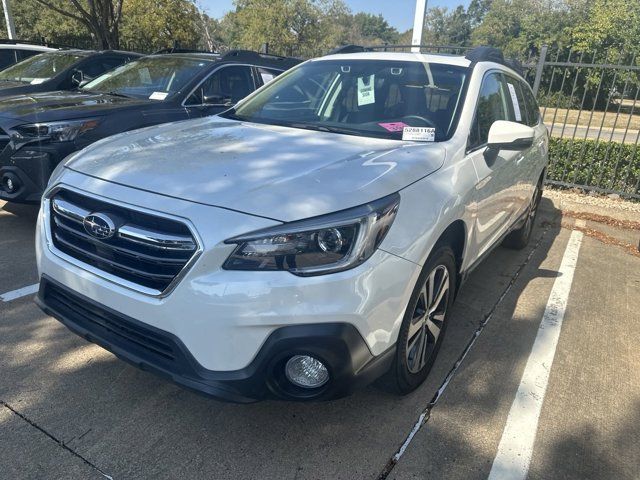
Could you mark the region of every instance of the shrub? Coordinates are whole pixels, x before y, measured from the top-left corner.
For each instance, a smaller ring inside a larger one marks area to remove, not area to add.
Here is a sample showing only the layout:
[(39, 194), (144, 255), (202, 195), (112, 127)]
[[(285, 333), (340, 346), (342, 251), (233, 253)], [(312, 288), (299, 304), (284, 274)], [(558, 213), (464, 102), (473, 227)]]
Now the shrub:
[(550, 143), (550, 164), (547, 177), (552, 180), (585, 186), (596, 187), (628, 194), (637, 194), (636, 187), (640, 178), (640, 149), (637, 145), (579, 139), (551, 138)]

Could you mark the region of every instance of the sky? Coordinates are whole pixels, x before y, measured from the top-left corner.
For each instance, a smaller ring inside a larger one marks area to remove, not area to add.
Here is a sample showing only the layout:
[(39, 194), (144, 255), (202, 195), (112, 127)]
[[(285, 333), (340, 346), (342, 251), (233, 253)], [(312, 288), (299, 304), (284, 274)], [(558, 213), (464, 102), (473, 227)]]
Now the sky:
[[(375, 14), (381, 14), (386, 18), (390, 25), (396, 28), (401, 32), (405, 31), (413, 26), (413, 22), (415, 5), (415, 0), (345, 0), (345, 2), (351, 9), (353, 13), (364, 12)], [(209, 15), (215, 18), (220, 18), (228, 11), (233, 9), (233, 4), (232, 0), (200, 0), (199, 3)], [(433, 7), (435, 6), (453, 8), (460, 4), (468, 5), (469, 0), (428, 0), (428, 7)]]

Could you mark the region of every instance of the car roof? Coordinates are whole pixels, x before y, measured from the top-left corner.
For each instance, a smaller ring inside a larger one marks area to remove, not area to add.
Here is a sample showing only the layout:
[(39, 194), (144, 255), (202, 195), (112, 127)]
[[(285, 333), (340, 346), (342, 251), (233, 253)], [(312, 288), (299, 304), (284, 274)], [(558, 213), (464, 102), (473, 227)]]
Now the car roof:
[(64, 48), (62, 49), (55, 49), (44, 53), (49, 53), (55, 55), (69, 55), (67, 54), (76, 55), (82, 57), (89, 57), (95, 55), (101, 55), (105, 54), (114, 53), (131, 56), (139, 57), (143, 55), (139, 53), (126, 51), (116, 50), (93, 50), (71, 49)]
[(434, 54), (411, 53), (399, 52), (381, 52), (375, 51), (373, 52), (361, 52), (329, 55), (311, 60), (312, 61), (341, 60), (367, 60), (425, 62), (423, 63), (445, 64), (465, 67), (469, 67), (472, 62), (463, 56), (454, 55)]
[(27, 44), (21, 43), (10, 44), (4, 43), (0, 43), (0, 49), (25, 50), (47, 52), (56, 51), (59, 49), (44, 46), (40, 45)]
[(223, 54), (217, 53), (187, 52), (171, 53), (157, 53), (149, 56), (176, 57), (181, 58), (203, 60), (214, 62), (234, 64), (247, 64), (251, 65), (277, 69), (286, 70), (301, 62), (301, 60), (290, 57), (284, 57), (243, 50), (234, 50)]
[(151, 54), (146, 57), (157, 57), (180, 58), (189, 59), (202, 60), (212, 62), (218, 61), (220, 59), (220, 55), (215, 53), (195, 53), (182, 52), (178, 53), (171, 53)]

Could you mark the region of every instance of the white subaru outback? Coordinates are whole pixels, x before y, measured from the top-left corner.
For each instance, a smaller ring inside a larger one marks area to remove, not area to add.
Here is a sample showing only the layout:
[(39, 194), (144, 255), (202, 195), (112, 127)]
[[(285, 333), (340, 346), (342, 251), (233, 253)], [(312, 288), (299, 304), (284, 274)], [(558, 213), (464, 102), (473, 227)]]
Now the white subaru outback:
[(99, 142), (72, 156), (55, 171), (43, 199), (38, 229), (37, 252), (41, 283), (37, 300), (41, 308), (80, 335), (129, 362), (195, 390), (232, 401), (245, 402), (271, 397), (300, 400), (337, 398), (386, 374), (400, 393), (410, 392), (424, 381), (441, 346), (453, 300), (464, 279), (493, 248), (502, 243), (519, 249), (527, 244), (541, 194), (547, 162), (548, 137), (531, 89), (494, 49), (480, 48), (464, 56), (364, 52), (332, 55), (305, 62), (265, 86), (221, 116), (162, 125), (123, 134)]

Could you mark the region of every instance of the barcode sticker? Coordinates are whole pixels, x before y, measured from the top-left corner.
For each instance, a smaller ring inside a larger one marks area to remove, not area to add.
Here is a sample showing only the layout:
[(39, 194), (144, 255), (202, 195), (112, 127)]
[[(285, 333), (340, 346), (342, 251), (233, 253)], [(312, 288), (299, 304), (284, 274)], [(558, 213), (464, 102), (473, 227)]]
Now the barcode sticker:
[(408, 126), (403, 128), (403, 133), (402, 140), (406, 141), (435, 142), (435, 128), (429, 127), (410, 127)]

